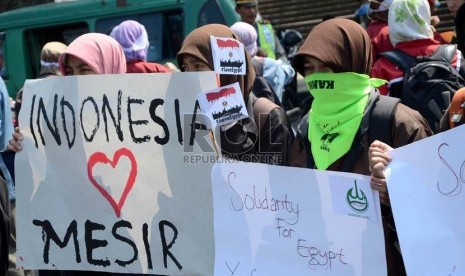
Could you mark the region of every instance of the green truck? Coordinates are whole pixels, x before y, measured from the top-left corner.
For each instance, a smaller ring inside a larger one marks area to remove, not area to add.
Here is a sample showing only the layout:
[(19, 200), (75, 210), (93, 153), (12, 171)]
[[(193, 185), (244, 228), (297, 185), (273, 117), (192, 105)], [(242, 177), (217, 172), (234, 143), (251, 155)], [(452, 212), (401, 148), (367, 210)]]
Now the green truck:
[(157, 62), (173, 61), (176, 54), (180, 48), (184, 37), (197, 27), (211, 23), (218, 23), (230, 26), (239, 19), (235, 11), (234, 0), (80, 0), (45, 4), (14, 10), (0, 14), (0, 45), (3, 51), (4, 61), (2, 76), (6, 83), (10, 95), (14, 97), (19, 89), (23, 86), (25, 80), (35, 78), (40, 70), (40, 52), (44, 44), (50, 41), (59, 41), (68, 44), (79, 35), (90, 32), (109, 33), (112, 28), (124, 20), (135, 20), (146, 26), (150, 42), (148, 61)]

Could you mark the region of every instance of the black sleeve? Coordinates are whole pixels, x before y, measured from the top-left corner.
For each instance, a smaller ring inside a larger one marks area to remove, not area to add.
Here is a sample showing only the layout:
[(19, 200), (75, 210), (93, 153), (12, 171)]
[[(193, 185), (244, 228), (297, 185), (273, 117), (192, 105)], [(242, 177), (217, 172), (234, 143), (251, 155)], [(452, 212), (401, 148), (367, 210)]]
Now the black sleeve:
[(258, 75), (255, 79), (253, 86), (252, 92), (257, 98), (264, 97), (268, 99), (272, 102), (283, 108), (282, 104), (279, 99), (276, 93), (264, 77)]
[(8, 196), (8, 189), (4, 178), (0, 180), (0, 275), (5, 275), (8, 268), (9, 244), (8, 245), (10, 234), (10, 221), (11, 217), (10, 202)]
[(290, 153), (292, 144), (294, 139), (294, 135), (284, 110), (280, 108), (275, 108), (268, 114), (263, 114), (265, 122), (260, 133), (258, 148), (262, 163), (277, 165), (289, 166), (290, 162)]
[(15, 183), (14, 164), (15, 152), (7, 150), (7, 151), (2, 152), (0, 153), (13, 181), (13, 183)]

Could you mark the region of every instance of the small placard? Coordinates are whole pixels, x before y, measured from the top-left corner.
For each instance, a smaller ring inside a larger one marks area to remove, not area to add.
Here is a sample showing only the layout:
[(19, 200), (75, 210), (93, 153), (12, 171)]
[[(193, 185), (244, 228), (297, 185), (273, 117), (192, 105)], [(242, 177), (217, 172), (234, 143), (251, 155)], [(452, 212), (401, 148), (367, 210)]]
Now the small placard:
[(240, 87), (236, 81), (236, 83), (196, 94), (203, 114), (207, 116), (210, 120), (209, 128), (214, 128), (217, 126), (225, 125), (248, 117), (247, 111)]
[(246, 75), (246, 60), (244, 46), (240, 41), (230, 38), (224, 38), (211, 36), (211, 45), (214, 64), (214, 69), (218, 74), (237, 75)]

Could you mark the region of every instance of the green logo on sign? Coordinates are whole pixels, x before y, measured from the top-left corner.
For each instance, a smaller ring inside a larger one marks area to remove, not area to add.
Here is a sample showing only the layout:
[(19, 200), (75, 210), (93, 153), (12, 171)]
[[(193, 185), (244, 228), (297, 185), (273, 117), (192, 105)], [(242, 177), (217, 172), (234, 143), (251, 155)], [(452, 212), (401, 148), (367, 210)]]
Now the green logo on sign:
[(363, 191), (358, 189), (357, 183), (354, 179), (355, 187), (349, 189), (346, 195), (346, 198), (347, 202), (351, 208), (355, 211), (360, 213), (365, 212), (368, 208), (368, 201)]

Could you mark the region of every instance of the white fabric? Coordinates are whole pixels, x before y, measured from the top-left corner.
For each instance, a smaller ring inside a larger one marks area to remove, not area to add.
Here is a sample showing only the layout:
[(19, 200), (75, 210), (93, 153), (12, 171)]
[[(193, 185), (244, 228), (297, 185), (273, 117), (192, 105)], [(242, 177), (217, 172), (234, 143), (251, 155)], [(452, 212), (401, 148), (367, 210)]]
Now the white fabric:
[(391, 42), (394, 46), (400, 42), (411, 41), (415, 40), (433, 38), (433, 32), (430, 25), (431, 18), (430, 7), (427, 0), (393, 0), (389, 10), (388, 20), (389, 32)]
[(243, 22), (237, 22), (230, 27), (233, 32), (237, 34), (240, 38), (240, 39), (245, 46), (251, 57), (255, 56), (257, 52), (257, 32), (253, 26), (247, 23)]
[(55, 67), (59, 68), (59, 63), (57, 62), (48, 62), (41, 60), (40, 63), (42, 67)]

